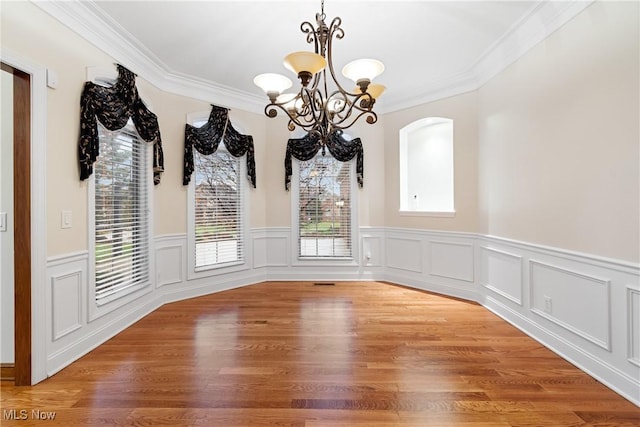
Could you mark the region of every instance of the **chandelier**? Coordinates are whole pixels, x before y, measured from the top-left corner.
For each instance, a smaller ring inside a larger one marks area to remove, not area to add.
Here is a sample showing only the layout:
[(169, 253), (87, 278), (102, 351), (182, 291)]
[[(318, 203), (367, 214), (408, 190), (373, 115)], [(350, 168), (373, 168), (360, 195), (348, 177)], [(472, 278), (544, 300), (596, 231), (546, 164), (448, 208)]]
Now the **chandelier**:
[(255, 77), (254, 83), (266, 93), (269, 101), (265, 108), (266, 117), (275, 118), (279, 109), (289, 116), (288, 130), (293, 131), (297, 126), (319, 139), (320, 143), (324, 146), (328, 137), (352, 126), (360, 117), (365, 116), (367, 123), (372, 124), (377, 121), (377, 114), (372, 110), (376, 100), (385, 89), (384, 85), (372, 83), (372, 80), (384, 71), (384, 66), (380, 61), (373, 59), (361, 59), (353, 61), (343, 67), (342, 74), (355, 82), (356, 86), (352, 91), (345, 90), (336, 77), (332, 57), (332, 43), (334, 38), (341, 40), (344, 36), (340, 17), (335, 17), (328, 26), (325, 22), (324, 0), (321, 1), (321, 12), (316, 14), (317, 28), (307, 21), (301, 23), (301, 31), (306, 35), (307, 43), (314, 44), (315, 52), (304, 51), (291, 53), (284, 58), (284, 66), (298, 76), (301, 86), (297, 93), (283, 93), (292, 86), (291, 80), (283, 75), (271, 73), (262, 74)]

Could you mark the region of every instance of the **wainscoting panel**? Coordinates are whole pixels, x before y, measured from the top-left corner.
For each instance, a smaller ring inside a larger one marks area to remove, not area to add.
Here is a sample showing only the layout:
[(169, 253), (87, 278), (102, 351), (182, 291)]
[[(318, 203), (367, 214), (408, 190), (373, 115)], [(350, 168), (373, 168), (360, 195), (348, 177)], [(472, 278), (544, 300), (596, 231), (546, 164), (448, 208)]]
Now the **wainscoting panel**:
[(88, 264), (88, 252), (79, 252), (50, 258), (47, 263), (46, 312), (47, 326), (46, 345), (47, 357), (51, 353), (70, 345), (81, 336), (85, 329), (87, 323), (86, 294), (86, 287)]
[(363, 227), (359, 229), (358, 243), (360, 247), (353, 260), (323, 260), (301, 263), (293, 259), (290, 228), (284, 227), (251, 229), (246, 262), (233, 268), (222, 269), (207, 277), (189, 277), (186, 256), (187, 238), (185, 234), (155, 237), (153, 284), (138, 294), (117, 300), (113, 309), (89, 320), (92, 301), (89, 293), (88, 254), (84, 252), (50, 258), (47, 263), (46, 319), (52, 323), (46, 327), (46, 373), (51, 375), (165, 303), (248, 285), (266, 280), (382, 280), (478, 302), (633, 402), (640, 406), (640, 286), (640, 267), (634, 264), (494, 237), (468, 233), (394, 228)]
[(418, 273), (422, 273), (423, 269), (422, 262), (423, 258), (422, 253), (422, 242), (420, 239), (410, 238), (386, 237), (386, 251), (385, 255), (386, 261), (386, 266), (390, 268), (414, 272)]
[[(511, 323), (561, 356), (636, 404), (640, 406), (640, 343), (637, 343), (640, 330), (640, 286), (640, 267), (636, 264), (491, 236), (477, 236), (478, 256), (476, 261), (479, 274), (478, 282), (484, 290), (479, 302), (502, 318)], [(516, 296), (515, 288), (510, 287), (518, 275), (522, 282), (522, 305), (514, 304), (512, 299), (501, 298), (508, 292), (510, 296)], [(522, 268), (522, 274), (518, 274), (518, 263)]]
[(523, 290), (523, 273), (522, 256), (517, 255), (504, 251), (485, 246), (481, 246), (479, 251), (480, 261), (479, 263), (480, 267), (479, 280), (481, 285), (485, 287), (490, 291), (496, 293), (521, 306), (523, 304), (522, 300)]
[(429, 274), (433, 276), (438, 276), (451, 279), (472, 282), (474, 281), (474, 251), (473, 244), (467, 243), (459, 243), (429, 240)]
[(81, 290), (82, 282), (82, 269), (59, 276), (55, 276), (51, 278), (52, 297), (52, 339), (55, 341), (76, 330), (82, 327), (83, 312), (82, 307), (82, 294)]
[(628, 358), (629, 362), (639, 367), (640, 367), (640, 289), (629, 287), (627, 287), (627, 303), (628, 329)]
[(479, 297), (475, 280), (475, 235), (469, 233), (411, 229), (390, 228), (384, 230), (385, 236), (383, 250), (383, 256), (385, 260), (383, 272), (385, 280), (392, 282), (473, 301), (477, 301)]
[(362, 251), (363, 265), (371, 267), (377, 267), (382, 266), (383, 242), (383, 237), (366, 236), (362, 238)]
[(47, 327), (45, 372), (48, 376), (52, 375), (158, 307), (158, 303), (151, 289), (141, 298), (126, 297), (117, 302), (118, 306), (102, 316), (90, 318), (90, 308), (88, 266), (89, 257), (87, 251), (49, 258), (47, 262), (47, 272), (48, 283), (46, 299), (46, 318), (52, 323)]
[(537, 314), (589, 341), (609, 351), (611, 344), (610, 301), (610, 281), (552, 265), (536, 261), (530, 261), (531, 310)]
[(289, 241), (288, 237), (276, 237), (271, 238), (267, 241), (266, 252), (266, 266), (285, 266), (289, 265), (288, 260), (286, 255), (290, 253), (289, 246)]
[(289, 228), (277, 227), (279, 228), (264, 228), (251, 230), (251, 234), (253, 243), (253, 268), (274, 267), (285, 267), (290, 265), (288, 257), (290, 253), (290, 232)]
[(253, 236), (253, 268), (262, 268), (268, 266), (267, 256), (268, 238), (260, 236), (261, 237)]
[(165, 244), (156, 245), (156, 286), (159, 287), (176, 283), (181, 283), (184, 279), (183, 259), (185, 258), (184, 249), (185, 249), (183, 244), (168, 244), (161, 242)]
[(379, 267), (383, 267), (385, 262), (385, 229), (377, 227), (361, 227), (360, 229), (361, 245), (360, 243), (362, 266), (363, 268)]

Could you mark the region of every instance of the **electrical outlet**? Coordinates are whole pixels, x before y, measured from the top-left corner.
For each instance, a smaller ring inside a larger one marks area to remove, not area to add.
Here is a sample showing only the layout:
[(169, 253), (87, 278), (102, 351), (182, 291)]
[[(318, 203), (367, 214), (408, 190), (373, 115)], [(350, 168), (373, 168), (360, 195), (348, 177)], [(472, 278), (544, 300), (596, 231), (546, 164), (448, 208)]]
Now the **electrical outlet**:
[(7, 230), (7, 213), (5, 212), (0, 212), (0, 232), (6, 232)]
[(548, 296), (544, 296), (544, 311), (547, 313), (551, 314), (552, 312), (552, 298)]

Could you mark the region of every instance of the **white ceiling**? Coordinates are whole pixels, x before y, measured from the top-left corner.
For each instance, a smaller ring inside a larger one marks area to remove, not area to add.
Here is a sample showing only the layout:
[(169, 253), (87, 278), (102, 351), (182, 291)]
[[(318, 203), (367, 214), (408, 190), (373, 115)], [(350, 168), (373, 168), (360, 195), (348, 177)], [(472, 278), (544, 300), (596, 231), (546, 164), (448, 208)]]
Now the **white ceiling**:
[[(379, 102), (379, 108), (390, 111), (476, 88), (585, 7), (589, 2), (508, 1), (371, 1), (325, 0), (327, 23), (336, 16), (341, 17), (345, 38), (334, 41), (334, 65), (337, 72), (349, 61), (364, 57), (380, 59), (387, 69), (376, 81), (387, 86), (387, 90)], [(246, 100), (254, 99), (256, 104), (265, 104), (267, 98), (253, 83), (254, 75), (266, 72), (278, 72), (296, 78), (282, 66), (282, 59), (288, 53), (299, 50), (312, 50), (299, 28), (302, 21), (315, 22), (315, 14), (320, 11), (320, 0), (274, 1), (237, 1), (85, 1), (74, 5), (86, 9), (83, 19), (88, 31), (110, 33), (107, 42), (118, 39), (121, 46), (126, 46), (133, 61), (145, 61), (170, 76), (172, 81), (188, 81), (189, 85), (213, 88)], [(127, 61), (122, 63), (138, 73)]]

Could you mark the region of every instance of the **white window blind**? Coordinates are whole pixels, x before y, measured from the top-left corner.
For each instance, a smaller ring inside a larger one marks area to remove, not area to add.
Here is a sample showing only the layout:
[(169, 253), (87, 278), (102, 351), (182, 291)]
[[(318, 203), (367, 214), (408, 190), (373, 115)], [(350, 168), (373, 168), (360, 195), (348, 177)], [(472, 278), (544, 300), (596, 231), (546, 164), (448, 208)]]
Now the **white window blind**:
[(130, 121), (124, 128), (116, 131), (110, 131), (99, 124), (100, 155), (94, 165), (95, 211), (95, 296), (97, 304), (101, 304), (126, 293), (139, 285), (146, 285), (149, 281), (149, 238), (150, 218), (148, 202), (148, 189), (150, 174), (148, 163), (148, 146), (139, 140), (132, 122)]
[(194, 175), (195, 195), (194, 199), (195, 263), (196, 271), (238, 262), (243, 259), (242, 218), (243, 218), (242, 191), (240, 176), (240, 159), (233, 156), (226, 151), (221, 144), (216, 152), (210, 155), (204, 155), (194, 150)]
[(299, 162), (298, 213), (299, 235), (299, 258), (328, 257), (352, 257), (351, 224), (351, 170), (353, 162), (339, 162), (327, 153), (324, 157), (320, 153), (309, 161)]

